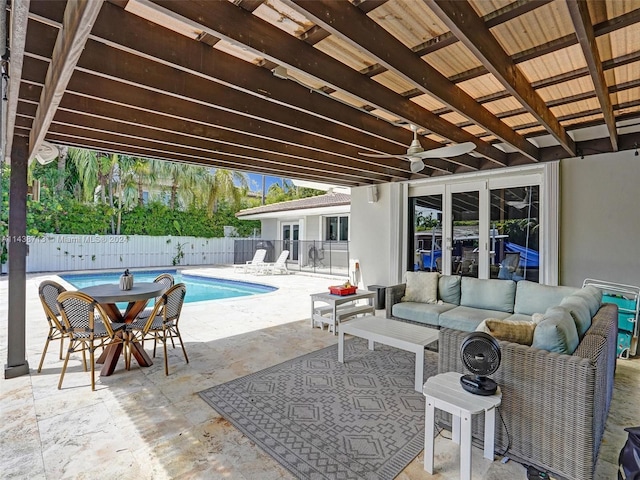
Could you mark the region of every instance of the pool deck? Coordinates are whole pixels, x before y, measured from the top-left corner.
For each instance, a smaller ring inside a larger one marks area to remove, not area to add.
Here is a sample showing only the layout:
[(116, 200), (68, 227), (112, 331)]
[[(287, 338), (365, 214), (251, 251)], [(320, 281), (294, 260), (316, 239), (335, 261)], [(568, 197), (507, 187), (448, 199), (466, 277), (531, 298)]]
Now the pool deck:
[[(262, 276), (235, 272), (229, 267), (196, 269), (198, 274), (270, 284), (278, 287), (278, 291), (249, 297), (185, 304), (179, 324), (191, 363), (186, 365), (180, 349), (169, 349), (169, 377), (164, 376), (162, 356), (150, 368), (139, 368), (134, 360), (131, 371), (125, 371), (122, 358), (113, 376), (97, 379), (96, 392), (90, 390), (89, 374), (83, 371), (79, 356), (72, 356), (62, 390), (56, 389), (62, 362), (58, 359), (59, 343), (50, 345), (41, 374), (36, 372), (48, 327), (37, 294), (38, 283), (51, 275), (29, 274), (27, 281), (27, 355), (32, 374), (10, 380), (0, 379), (0, 477), (23, 479), (101, 478), (170, 479), (292, 479), (292, 475), (221, 417), (197, 395), (199, 391), (324, 347), (337, 344), (337, 337), (317, 328), (310, 328), (310, 294), (327, 290), (327, 286), (341, 282), (335, 277), (321, 277), (299, 274)], [(640, 359), (618, 362), (615, 393), (598, 465), (596, 479), (615, 479), (618, 454), (627, 437), (622, 427), (636, 425), (640, 416), (640, 405), (633, 400), (640, 394)], [(439, 436), (436, 440), (436, 475), (430, 476), (422, 469), (422, 453), (396, 478), (401, 479), (458, 479), (458, 451), (453, 443)], [(505, 465), (482, 459), (482, 450), (473, 448), (474, 479), (525, 478), (524, 469), (513, 461)], [(7, 277), (0, 278), (0, 354), (6, 362), (7, 301)], [(492, 476), (497, 468), (500, 476)]]

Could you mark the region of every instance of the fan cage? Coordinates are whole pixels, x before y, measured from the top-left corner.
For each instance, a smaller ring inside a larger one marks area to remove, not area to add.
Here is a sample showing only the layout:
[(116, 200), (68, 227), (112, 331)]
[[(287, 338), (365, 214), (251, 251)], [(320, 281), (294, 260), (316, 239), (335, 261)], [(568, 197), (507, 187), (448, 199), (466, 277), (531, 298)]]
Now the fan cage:
[(499, 367), (501, 359), (500, 347), (495, 338), (483, 332), (474, 332), (463, 340), (460, 351), (462, 361), (464, 365), (469, 371), (475, 375), (482, 376), (489, 375), (495, 372)]

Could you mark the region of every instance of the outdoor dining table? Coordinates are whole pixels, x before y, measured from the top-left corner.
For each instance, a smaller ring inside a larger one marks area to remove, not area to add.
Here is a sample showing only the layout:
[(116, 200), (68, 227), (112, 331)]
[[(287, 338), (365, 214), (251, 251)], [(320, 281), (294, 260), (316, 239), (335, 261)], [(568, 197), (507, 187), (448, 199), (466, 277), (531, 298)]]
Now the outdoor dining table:
[[(79, 290), (95, 299), (101, 306), (112, 322), (121, 323), (132, 323), (136, 317), (145, 307), (150, 299), (159, 295), (163, 292), (164, 286), (154, 282), (142, 282), (134, 284), (130, 290), (121, 290), (118, 284), (104, 284), (87, 287)], [(96, 363), (104, 363), (101, 372), (101, 376), (110, 376), (114, 371), (123, 348), (123, 342), (109, 344)], [(130, 342), (131, 352), (141, 367), (152, 366), (152, 361), (139, 342)], [(129, 303), (123, 313), (116, 304), (125, 302)]]

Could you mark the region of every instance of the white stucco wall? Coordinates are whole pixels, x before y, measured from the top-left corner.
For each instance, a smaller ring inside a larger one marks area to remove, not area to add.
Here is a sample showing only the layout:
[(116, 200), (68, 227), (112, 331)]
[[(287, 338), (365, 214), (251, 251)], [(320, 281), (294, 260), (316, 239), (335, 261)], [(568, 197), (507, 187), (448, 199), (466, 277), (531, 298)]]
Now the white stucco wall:
[(564, 285), (581, 286), (584, 278), (594, 278), (613, 282), (640, 286), (640, 156), (634, 156), (634, 149), (613, 154), (604, 154), (560, 161), (560, 253), (559, 257), (560, 283)]
[(397, 219), (399, 213), (396, 207), (401, 186), (397, 184), (385, 184), (377, 186), (378, 192), (378, 200), (374, 203), (368, 203), (367, 187), (351, 188), (350, 258), (359, 260), (364, 285), (388, 285), (397, 283), (395, 272), (399, 259), (394, 256), (396, 249), (394, 239), (400, 234)]
[[(640, 286), (640, 158), (631, 151), (561, 160), (560, 165), (560, 218), (559, 227), (558, 284), (580, 287), (586, 277), (631, 285)], [(402, 194), (403, 185), (399, 184), (378, 185), (378, 202), (368, 204), (366, 187), (352, 188), (351, 227), (351, 258), (360, 260), (365, 285), (372, 284), (391, 285), (401, 280), (398, 271), (404, 267), (406, 243), (405, 217), (406, 199)]]
[(276, 239), (280, 238), (278, 228), (278, 223), (277, 219), (262, 219), (261, 222), (261, 238), (266, 239)]

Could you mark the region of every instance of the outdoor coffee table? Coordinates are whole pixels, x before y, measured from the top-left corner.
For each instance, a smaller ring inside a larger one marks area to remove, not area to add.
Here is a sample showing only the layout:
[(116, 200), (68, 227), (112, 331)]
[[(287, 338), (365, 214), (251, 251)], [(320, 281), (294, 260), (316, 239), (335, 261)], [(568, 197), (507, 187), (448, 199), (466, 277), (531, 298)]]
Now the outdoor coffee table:
[(416, 357), (415, 374), (415, 390), (422, 392), (424, 369), (424, 350), (427, 345), (434, 342), (438, 339), (438, 330), (422, 326), (375, 316), (366, 316), (339, 324), (338, 361), (344, 364), (344, 335), (348, 334), (369, 340), (369, 349), (373, 351), (375, 342), (415, 353)]

